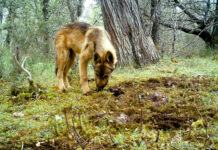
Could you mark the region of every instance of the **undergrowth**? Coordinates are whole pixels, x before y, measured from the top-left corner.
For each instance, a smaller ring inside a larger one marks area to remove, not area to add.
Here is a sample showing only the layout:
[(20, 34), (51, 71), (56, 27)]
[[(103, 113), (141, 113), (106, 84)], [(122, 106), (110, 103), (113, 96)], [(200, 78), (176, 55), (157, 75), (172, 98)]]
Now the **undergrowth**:
[[(28, 82), (19, 82), (2, 79), (0, 83), (1, 88), (0, 95), (0, 149), (22, 149), (20, 148), (39, 149), (218, 149), (217, 127), (218, 81), (218, 59), (214, 56), (205, 58), (197, 57), (184, 59), (178, 58), (176, 63), (166, 59), (154, 65), (148, 65), (142, 68), (136, 69), (131, 67), (117, 68), (105, 90), (101, 92), (95, 92), (95, 82), (89, 82), (91, 89), (91, 93), (86, 96), (82, 95), (80, 90), (78, 72), (72, 71), (70, 78), (72, 89), (65, 93), (59, 93), (56, 88), (56, 78), (53, 71), (55, 65), (51, 64), (41, 64), (32, 67), (34, 82), (37, 83), (34, 87), (29, 86)], [(93, 78), (93, 72), (90, 66), (90, 78)], [(37, 71), (33, 68), (38, 68)]]

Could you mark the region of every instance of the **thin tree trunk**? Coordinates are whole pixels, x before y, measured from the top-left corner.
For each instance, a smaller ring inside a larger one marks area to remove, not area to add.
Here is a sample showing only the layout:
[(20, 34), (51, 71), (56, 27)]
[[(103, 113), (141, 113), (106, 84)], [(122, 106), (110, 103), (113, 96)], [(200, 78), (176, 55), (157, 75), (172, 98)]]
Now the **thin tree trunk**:
[(47, 24), (49, 23), (47, 23), (48, 19), (48, 8), (49, 0), (43, 0), (42, 3), (42, 9), (44, 22), (43, 29), (43, 35), (44, 43), (43, 50), (45, 54), (48, 54), (49, 52), (50, 47), (49, 44), (50, 46), (49, 41), (49, 34), (48, 29), (49, 29)]
[[(70, 12), (70, 16), (71, 22), (73, 22), (77, 21), (79, 17), (80, 17), (82, 13), (84, 0), (73, 0), (67, 0), (67, 4), (69, 12)], [(71, 1), (72, 1), (72, 5), (71, 2)]]
[[(77, 21), (80, 16), (82, 15), (84, 0), (67, 0), (67, 5), (70, 15), (71, 22), (73, 22)], [(75, 70), (74, 68), (75, 71), (78, 65), (78, 59), (76, 59), (76, 63), (75, 61), (74, 66)]]
[(141, 19), (141, 15), (139, 11), (138, 2), (137, 0), (121, 0), (123, 1), (115, 0), (101, 0), (101, 7), (103, 15), (104, 22), (104, 26), (111, 36), (112, 41), (117, 51), (118, 56), (119, 60), (119, 64), (135, 64), (138, 66), (148, 63), (156, 63), (159, 59), (155, 46), (151, 37), (145, 35), (144, 26)]
[[(172, 46), (172, 50), (171, 57), (174, 57), (176, 50), (175, 46), (176, 40), (176, 33), (177, 21), (177, 17), (176, 15), (174, 19), (174, 17), (172, 18), (173, 28), (173, 37)], [(176, 14), (176, 6), (174, 6), (173, 13), (174, 14)]]
[(72, 0), (67, 0), (67, 4), (69, 12), (70, 12), (70, 16), (71, 22), (74, 22), (76, 20), (75, 17), (75, 13), (70, 2)]
[[(18, 63), (21, 63), (21, 51), (18, 46), (15, 46), (14, 49), (13, 56), (16, 57)], [(22, 72), (20, 68), (18, 67), (16, 67), (18, 66), (14, 64), (17, 63), (13, 60), (12, 60), (15, 68), (14, 72), (18, 73), (19, 74)]]
[[(160, 0), (151, 0), (151, 17), (154, 18), (150, 20), (160, 20), (161, 10), (161, 4)], [(153, 40), (155, 45), (159, 52), (159, 46), (160, 36), (159, 29), (160, 31), (160, 26), (157, 22), (153, 22), (151, 36)]]
[(172, 46), (172, 50), (171, 57), (174, 57), (176, 50), (175, 46), (176, 40), (176, 31), (174, 27), (173, 32), (173, 37)]
[(213, 28), (214, 28), (213, 31), (214, 29), (213, 34), (213, 38), (215, 45), (215, 47), (218, 47), (218, 0), (217, 0), (216, 4), (215, 15), (214, 25)]
[[(3, 15), (3, 7), (1, 3), (0, 6), (0, 23), (2, 27)], [(0, 28), (0, 42), (2, 42), (2, 28)]]
[(15, 10), (12, 5), (13, 4), (10, 4), (8, 10), (7, 22), (9, 23), (9, 27), (8, 25), (7, 30), (6, 42), (9, 46), (10, 45), (12, 36), (13, 27), (14, 23), (13, 24), (14, 18), (15, 14), (14, 16)]

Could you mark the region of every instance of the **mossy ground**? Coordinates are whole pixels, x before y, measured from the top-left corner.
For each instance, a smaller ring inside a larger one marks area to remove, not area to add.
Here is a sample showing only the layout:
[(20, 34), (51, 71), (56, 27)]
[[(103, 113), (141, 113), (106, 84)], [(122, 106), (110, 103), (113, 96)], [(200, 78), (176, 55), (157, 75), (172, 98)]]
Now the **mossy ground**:
[[(89, 82), (92, 91), (89, 95), (85, 96), (81, 94), (78, 75), (74, 75), (71, 79), (72, 89), (65, 93), (60, 93), (56, 90), (55, 85), (56, 81), (54, 77), (49, 80), (43, 80), (43, 76), (40, 77), (40, 84), (31, 89), (27, 85), (23, 84), (15, 87), (10, 86), (10, 82), (1, 80), (0, 84), (1, 88), (0, 95), (0, 149), (19, 149), (23, 148), (36, 149), (139, 149), (218, 149), (217, 125), (218, 83), (218, 61), (216, 56), (204, 58), (177, 59), (178, 63), (174, 63), (169, 60), (163, 60), (155, 65), (151, 65), (138, 69), (134, 69), (130, 67), (122, 68), (117, 68), (105, 90), (101, 92), (95, 92), (95, 82)], [(19, 112), (25, 116), (14, 115)], [(94, 73), (90, 71), (90, 78)]]

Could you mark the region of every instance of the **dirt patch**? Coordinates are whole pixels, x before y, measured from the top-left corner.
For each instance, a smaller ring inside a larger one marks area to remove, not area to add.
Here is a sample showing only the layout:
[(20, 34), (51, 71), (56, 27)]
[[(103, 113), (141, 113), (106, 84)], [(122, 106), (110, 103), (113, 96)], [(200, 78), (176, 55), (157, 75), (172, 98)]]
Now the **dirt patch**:
[[(109, 91), (115, 96), (111, 98), (111, 101), (109, 105), (107, 105), (113, 113), (109, 119), (119, 118), (120, 114), (126, 114), (129, 119), (122, 122), (128, 122), (136, 125), (142, 122), (145, 124), (151, 122), (153, 123), (148, 125), (150, 128), (169, 129), (188, 128), (191, 121), (195, 121), (199, 119), (203, 116), (207, 119), (212, 118), (209, 116), (214, 116), (216, 111), (210, 111), (211, 115), (204, 115), (206, 109), (205, 106), (202, 106), (202, 98), (200, 94), (205, 91), (210, 87), (218, 83), (216, 79), (200, 77), (202, 78), (196, 77), (189, 79), (185, 76), (181, 76), (180, 78), (165, 77), (159, 78), (151, 78), (147, 80), (135, 81), (134, 80), (126, 82), (121, 83), (117, 86), (111, 87), (106, 91)], [(100, 107), (104, 107), (106, 105), (100, 103)], [(218, 89), (213, 88), (214, 91)], [(142, 111), (142, 116), (140, 111)]]
[(112, 93), (114, 96), (118, 96), (122, 94), (124, 94), (124, 93), (121, 87), (112, 87), (107, 90)]

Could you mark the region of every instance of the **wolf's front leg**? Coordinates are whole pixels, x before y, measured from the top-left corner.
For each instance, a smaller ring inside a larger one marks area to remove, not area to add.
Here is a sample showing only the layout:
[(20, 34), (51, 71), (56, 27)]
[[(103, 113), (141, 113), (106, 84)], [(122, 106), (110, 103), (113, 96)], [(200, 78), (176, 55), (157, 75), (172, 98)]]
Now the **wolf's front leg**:
[(80, 54), (79, 64), (80, 66), (80, 82), (83, 94), (87, 94), (90, 90), (88, 86), (88, 75), (87, 70), (89, 59), (88, 57), (87, 59), (86, 53), (82, 53), (84, 54)]

